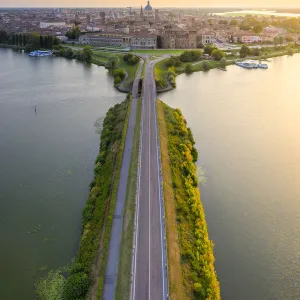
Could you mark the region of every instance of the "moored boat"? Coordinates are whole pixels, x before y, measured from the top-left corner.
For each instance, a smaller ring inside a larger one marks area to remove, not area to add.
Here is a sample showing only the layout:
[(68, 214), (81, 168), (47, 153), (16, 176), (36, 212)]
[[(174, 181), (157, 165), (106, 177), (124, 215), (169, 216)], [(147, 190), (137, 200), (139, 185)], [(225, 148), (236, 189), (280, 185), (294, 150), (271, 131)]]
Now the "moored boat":
[(49, 51), (35, 50), (37, 51), (33, 51), (29, 53), (29, 56), (34, 57), (41, 57), (50, 56), (54, 53), (52, 51), (48, 50)]

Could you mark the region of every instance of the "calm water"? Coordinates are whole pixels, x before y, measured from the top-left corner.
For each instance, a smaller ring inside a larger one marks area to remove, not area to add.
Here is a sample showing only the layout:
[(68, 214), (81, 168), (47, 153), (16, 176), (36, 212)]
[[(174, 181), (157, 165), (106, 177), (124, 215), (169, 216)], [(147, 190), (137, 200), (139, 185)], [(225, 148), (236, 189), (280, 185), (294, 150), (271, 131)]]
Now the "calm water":
[(240, 11), (234, 11), (222, 13), (216, 13), (216, 15), (235, 16), (254, 15), (275, 16), (278, 17), (296, 17), (296, 18), (300, 16), (300, 14), (292, 13), (282, 13), (274, 11), (260, 10), (242, 10)]
[[(34, 299), (33, 287), (34, 279), (42, 273), (38, 271), (41, 266), (46, 266), (51, 269), (67, 264), (76, 253), (80, 236), (81, 209), (87, 199), (89, 183), (92, 179), (94, 163), (99, 149), (99, 136), (95, 131), (94, 122), (98, 117), (103, 118), (109, 107), (123, 100), (124, 96), (113, 89), (112, 80), (103, 68), (93, 66), (89, 67), (77, 62), (58, 58), (46, 58), (36, 59), (8, 50), (0, 50), (0, 225), (1, 246), (0, 251), (0, 282), (1, 300)], [(37, 104), (37, 113), (33, 110)]]
[(199, 152), (199, 163), (205, 170), (207, 182), (200, 188), (207, 218), (210, 236), (215, 243), (216, 267), (221, 285), (221, 293), (224, 300), (296, 300), (300, 299), (300, 167), (300, 96), (299, 92), (300, 62), (300, 55), (292, 57), (275, 58), (269, 65), (269, 70), (247, 70), (234, 66), (228, 67), (228, 72), (213, 70), (206, 73), (196, 73), (190, 76), (182, 75), (178, 77), (176, 90), (162, 95), (161, 99), (173, 107), (179, 107), (183, 112), (194, 134)]

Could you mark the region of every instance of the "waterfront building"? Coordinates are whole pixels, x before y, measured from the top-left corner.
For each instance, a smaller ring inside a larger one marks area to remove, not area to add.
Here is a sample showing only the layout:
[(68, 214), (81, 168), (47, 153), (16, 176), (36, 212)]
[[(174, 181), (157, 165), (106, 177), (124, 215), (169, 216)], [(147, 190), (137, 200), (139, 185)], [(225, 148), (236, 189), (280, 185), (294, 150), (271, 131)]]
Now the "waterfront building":
[(40, 28), (43, 29), (50, 27), (64, 27), (66, 26), (66, 22), (62, 20), (58, 19), (51, 19), (49, 20), (44, 20), (40, 21)]

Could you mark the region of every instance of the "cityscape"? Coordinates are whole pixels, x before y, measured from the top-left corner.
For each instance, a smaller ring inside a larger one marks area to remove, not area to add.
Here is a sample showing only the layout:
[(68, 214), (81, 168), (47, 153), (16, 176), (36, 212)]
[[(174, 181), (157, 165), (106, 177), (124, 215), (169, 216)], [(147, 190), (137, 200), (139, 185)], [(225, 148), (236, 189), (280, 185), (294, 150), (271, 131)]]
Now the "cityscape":
[(48, 3), (49, 7), (34, 7), (34, 0), (0, 0), (0, 235), (2, 239), (0, 250), (0, 281), (1, 299), (8, 300), (245, 300), (300, 300), (299, 272), (300, 234), (300, 133), (300, 108), (298, 86), (300, 55), (300, 10), (292, 0), (273, 2), (277, 7), (271, 8), (267, 0), (252, 7), (246, 2), (234, 7), (210, 7), (205, 0), (201, 5), (189, 0), (195, 7), (182, 7), (183, 3), (158, 2), (154, 0), (128, 3), (122, 0), (118, 6), (104, 2), (85, 8), (83, 3), (62, 0), (61, 7)]

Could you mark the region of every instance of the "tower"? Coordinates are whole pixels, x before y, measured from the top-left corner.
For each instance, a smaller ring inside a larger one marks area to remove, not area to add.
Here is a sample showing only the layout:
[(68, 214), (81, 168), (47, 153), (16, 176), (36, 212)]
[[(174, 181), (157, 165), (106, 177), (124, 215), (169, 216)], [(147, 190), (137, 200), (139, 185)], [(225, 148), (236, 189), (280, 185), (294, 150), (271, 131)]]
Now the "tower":
[(144, 17), (143, 9), (141, 5), (140, 15), (140, 19), (143, 19)]

